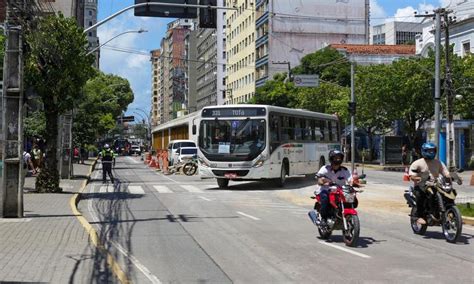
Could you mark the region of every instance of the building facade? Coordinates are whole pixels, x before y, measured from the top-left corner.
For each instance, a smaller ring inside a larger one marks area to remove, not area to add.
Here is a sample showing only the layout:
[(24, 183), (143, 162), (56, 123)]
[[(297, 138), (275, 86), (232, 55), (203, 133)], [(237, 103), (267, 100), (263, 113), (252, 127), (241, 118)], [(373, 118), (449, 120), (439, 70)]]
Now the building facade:
[[(449, 34), (450, 44), (454, 45), (454, 52), (460, 56), (464, 56), (474, 51), (474, 1), (458, 0), (453, 0), (449, 7), (453, 12), (448, 16), (452, 17), (456, 17), (456, 21), (450, 25)], [(434, 37), (435, 27), (433, 19), (429, 19), (423, 24), (422, 35), (417, 38), (416, 43), (416, 53), (422, 56), (428, 56), (429, 51), (434, 49)], [(441, 33), (441, 42), (443, 46), (445, 42), (444, 35), (444, 30)]]
[(161, 52), (161, 50), (157, 50), (153, 50), (149, 53), (151, 53), (151, 58), (152, 82), (151, 87), (152, 85), (151, 96), (151, 123), (153, 127), (157, 125), (161, 124), (162, 117), (160, 116), (163, 112), (161, 111), (163, 102), (162, 100), (163, 98), (159, 96), (161, 87), (161, 64), (159, 64)]
[[(86, 28), (91, 26), (97, 23), (98, 5), (98, 0), (81, 0), (85, 2), (84, 3), (83, 12), (84, 10), (83, 19), (83, 26)], [(93, 50), (99, 46), (99, 39), (97, 35), (97, 29), (88, 32), (87, 36), (89, 45), (89, 50)], [(94, 65), (97, 69), (99, 68), (100, 50), (101, 49), (97, 49), (94, 53), (95, 57), (95, 61)]]
[(415, 44), (416, 36), (422, 33), (423, 27), (421, 23), (393, 21), (370, 27), (370, 44), (377, 45), (396, 45)]
[(255, 88), (261, 86), (276, 73), (287, 72), (289, 68), (297, 66), (303, 56), (316, 51), (332, 43), (359, 44), (365, 44), (369, 42), (369, 0), (340, 1), (336, 0), (323, 0), (319, 1), (307, 0), (293, 1), (289, 4), (287, 0), (258, 0), (254, 1), (242, 0), (227, 0), (226, 5), (237, 7), (237, 11), (228, 11), (226, 16), (227, 24), (227, 92), (226, 103), (238, 103), (248, 101), (255, 93)]
[[(226, 94), (225, 88), (226, 60), (225, 14), (224, 10), (217, 10), (217, 29), (196, 29), (197, 41), (197, 78), (196, 109), (201, 109), (205, 106), (212, 105), (223, 105)], [(224, 6), (224, 0), (217, 0), (217, 6)]]

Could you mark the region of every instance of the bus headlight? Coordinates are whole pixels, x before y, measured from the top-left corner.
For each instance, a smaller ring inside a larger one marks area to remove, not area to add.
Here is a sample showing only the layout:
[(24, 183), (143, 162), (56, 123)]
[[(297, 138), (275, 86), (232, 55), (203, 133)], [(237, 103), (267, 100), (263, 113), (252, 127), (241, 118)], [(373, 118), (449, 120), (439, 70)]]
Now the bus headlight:
[(262, 155), (254, 164), (253, 167), (257, 168), (263, 166), (264, 163), (267, 158), (267, 157)]

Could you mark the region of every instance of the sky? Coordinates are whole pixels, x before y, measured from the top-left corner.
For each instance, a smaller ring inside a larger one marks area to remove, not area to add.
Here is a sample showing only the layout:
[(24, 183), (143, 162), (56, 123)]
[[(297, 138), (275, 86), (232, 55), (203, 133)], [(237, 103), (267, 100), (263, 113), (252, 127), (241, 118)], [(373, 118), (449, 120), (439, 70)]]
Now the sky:
[[(149, 31), (144, 33), (128, 33), (117, 37), (101, 48), (100, 69), (107, 74), (116, 74), (129, 80), (135, 97), (127, 112), (128, 115), (134, 115), (141, 120), (144, 115), (143, 112), (149, 113), (151, 105), (151, 84), (152, 80), (150, 56), (148, 55), (151, 50), (159, 48), (161, 39), (164, 35), (166, 30), (166, 24), (172, 20), (165, 18), (135, 17), (131, 9), (99, 27), (98, 34), (101, 44), (122, 32), (143, 29)], [(421, 18), (413, 18), (414, 10), (420, 13), (429, 12), (438, 7), (445, 7), (458, 0), (370, 0), (370, 7), (371, 25), (397, 20), (402, 21), (417, 21)], [(98, 0), (98, 21), (103, 19), (133, 4), (135, 0)], [(115, 49), (125, 49), (133, 52), (120, 52)]]

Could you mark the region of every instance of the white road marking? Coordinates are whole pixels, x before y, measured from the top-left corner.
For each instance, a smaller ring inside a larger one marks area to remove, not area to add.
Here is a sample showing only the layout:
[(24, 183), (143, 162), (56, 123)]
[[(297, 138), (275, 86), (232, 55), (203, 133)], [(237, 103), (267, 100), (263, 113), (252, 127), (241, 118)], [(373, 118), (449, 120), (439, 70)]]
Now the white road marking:
[(33, 219), (29, 218), (0, 218), (0, 223), (20, 223), (29, 222)]
[(336, 245), (323, 241), (319, 241), (319, 243), (332, 247), (336, 249), (338, 249), (345, 252), (350, 253), (357, 256), (364, 258), (371, 258), (371, 256), (366, 255), (349, 249)]
[[(118, 244), (113, 241), (112, 242), (112, 243), (117, 250), (130, 260), (135, 266), (139, 270), (149, 279), (151, 283), (155, 284), (159, 284), (162, 282), (154, 275), (142, 264), (132, 255), (122, 247)], [(93, 206), (93, 199), (89, 199), (88, 206), (90, 214), (93, 220), (97, 225), (99, 221), (100, 221), (95, 210)], [(95, 190), (95, 185), (92, 185), (92, 187), (91, 191), (94, 192)], [(100, 230), (100, 226), (96, 225), (95, 225), (98, 230)], [(98, 176), (98, 171), (95, 175), (95, 178), (99, 177)]]
[(173, 193), (173, 191), (171, 191), (168, 187), (164, 186), (157, 185), (153, 186), (158, 193)]
[(119, 244), (114, 241), (111, 241), (111, 242), (115, 248), (116, 248), (136, 266), (150, 281), (151, 283), (158, 284), (162, 282), (146, 268), (144, 265), (139, 262), (137, 258), (133, 256), (130, 252), (125, 249)]
[(202, 196), (197, 196), (200, 198), (206, 201), (212, 201), (212, 200)]
[(104, 185), (100, 187), (99, 190), (100, 193), (107, 193), (108, 191), (108, 186), (106, 185)]
[(142, 187), (143, 186), (130, 186), (129, 184), (128, 189), (128, 191), (132, 194), (144, 195), (145, 193), (145, 192)]
[(259, 218), (255, 217), (239, 211), (235, 212), (241, 215), (249, 218), (255, 220), (260, 220)]
[(192, 185), (181, 185), (181, 187), (182, 187), (186, 190), (190, 192), (197, 193), (202, 193), (203, 191), (197, 187)]
[(127, 159), (132, 162), (137, 164), (140, 163), (142, 162), (138, 161), (135, 159), (129, 156), (127, 156)]

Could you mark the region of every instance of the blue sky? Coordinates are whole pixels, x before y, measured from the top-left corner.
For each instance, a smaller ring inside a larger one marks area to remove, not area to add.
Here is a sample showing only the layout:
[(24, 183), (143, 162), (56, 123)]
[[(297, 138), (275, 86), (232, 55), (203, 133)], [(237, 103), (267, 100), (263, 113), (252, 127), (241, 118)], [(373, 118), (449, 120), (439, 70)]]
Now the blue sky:
[[(166, 24), (171, 20), (164, 18), (134, 17), (132, 9), (121, 15), (98, 28), (98, 35), (102, 43), (122, 32), (130, 30), (147, 29), (148, 33), (129, 33), (116, 38), (101, 49), (100, 69), (106, 73), (119, 75), (129, 80), (135, 95), (135, 100), (130, 106), (127, 114), (139, 117), (141, 112), (131, 108), (139, 108), (149, 113), (151, 102), (151, 65), (149, 56), (134, 53), (137, 52), (148, 53), (153, 49), (159, 48), (160, 42), (166, 30)], [(371, 24), (377, 24), (396, 19), (402, 21), (414, 21), (413, 12), (417, 10), (422, 13), (426, 10), (431, 11), (435, 8), (440, 6), (447, 7), (452, 0), (371, 0)], [(99, 8), (98, 20), (101, 20), (126, 7), (134, 4), (134, 0), (99, 0)], [(120, 52), (109, 48), (119, 48), (133, 51), (133, 53)]]

